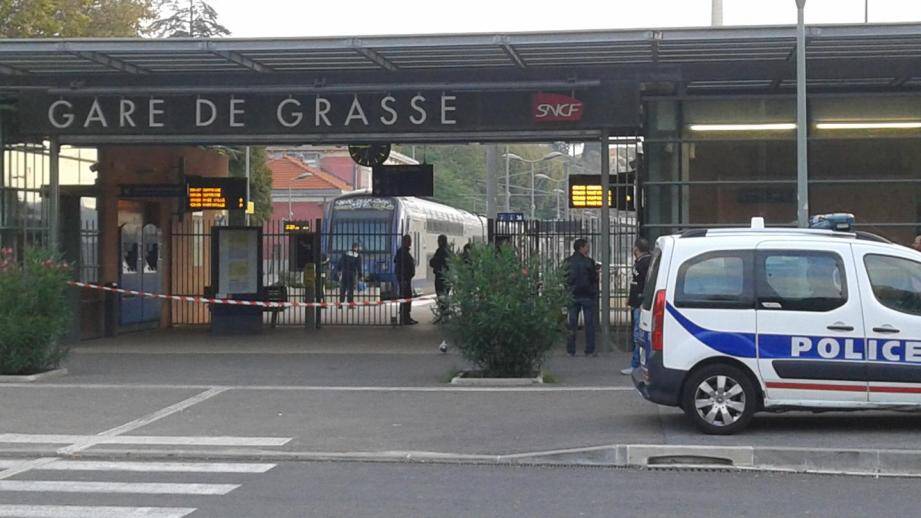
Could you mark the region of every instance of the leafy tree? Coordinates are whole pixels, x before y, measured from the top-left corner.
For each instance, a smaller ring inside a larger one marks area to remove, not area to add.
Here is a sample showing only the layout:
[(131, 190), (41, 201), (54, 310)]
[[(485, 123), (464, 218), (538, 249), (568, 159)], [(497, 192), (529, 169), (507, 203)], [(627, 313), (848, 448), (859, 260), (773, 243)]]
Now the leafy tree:
[(0, 37), (7, 38), (102, 37), (136, 37), (143, 33), (144, 24), (155, 17), (154, 0), (0, 0)]
[[(252, 223), (260, 224), (271, 218), (272, 210), (271, 192), (272, 188), (272, 176), (271, 171), (266, 164), (267, 160), (265, 147), (250, 147), (250, 199), (255, 205), (255, 213), (251, 218)], [(234, 177), (245, 177), (246, 169), (245, 148), (232, 148), (230, 152), (230, 175)]]
[(230, 35), (230, 31), (224, 26), (218, 22), (218, 13), (213, 7), (203, 0), (161, 0), (158, 9), (162, 16), (148, 27), (149, 32), (158, 37), (183, 37), (208, 38), (226, 36)]

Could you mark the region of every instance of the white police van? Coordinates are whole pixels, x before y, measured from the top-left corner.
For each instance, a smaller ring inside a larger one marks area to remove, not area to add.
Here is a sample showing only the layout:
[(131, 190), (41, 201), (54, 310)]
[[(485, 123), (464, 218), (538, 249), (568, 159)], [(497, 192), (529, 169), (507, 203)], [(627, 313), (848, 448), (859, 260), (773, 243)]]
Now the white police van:
[(640, 325), (641, 366), (633, 371), (633, 382), (645, 398), (661, 405), (680, 406), (701, 431), (712, 434), (730, 434), (745, 428), (756, 411), (912, 408), (921, 409), (921, 253), (868, 233), (809, 229), (765, 228), (762, 218), (753, 218), (751, 228), (690, 231), (657, 239), (647, 280)]

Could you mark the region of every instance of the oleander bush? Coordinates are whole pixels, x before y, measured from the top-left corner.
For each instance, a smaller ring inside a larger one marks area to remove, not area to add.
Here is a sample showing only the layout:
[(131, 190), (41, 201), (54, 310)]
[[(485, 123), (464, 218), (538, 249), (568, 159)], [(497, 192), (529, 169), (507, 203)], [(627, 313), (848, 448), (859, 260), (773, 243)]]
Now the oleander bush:
[(60, 343), (68, 331), (71, 320), (71, 310), (67, 295), (71, 267), (47, 250), (31, 249), (26, 251), (21, 262), (17, 261), (13, 249), (3, 248), (0, 252), (0, 375), (32, 374), (57, 368), (68, 353), (68, 348)]
[(540, 264), (536, 258), (521, 261), (513, 248), (506, 246), (497, 249), (490, 244), (473, 245), (467, 256), (457, 255), (451, 258), (448, 276), (452, 291), (442, 318), (446, 333), (464, 358), (476, 366), (484, 377), (530, 377), (539, 371), (553, 348), (566, 337), (566, 327), (563, 315), (569, 299), (561, 269)]

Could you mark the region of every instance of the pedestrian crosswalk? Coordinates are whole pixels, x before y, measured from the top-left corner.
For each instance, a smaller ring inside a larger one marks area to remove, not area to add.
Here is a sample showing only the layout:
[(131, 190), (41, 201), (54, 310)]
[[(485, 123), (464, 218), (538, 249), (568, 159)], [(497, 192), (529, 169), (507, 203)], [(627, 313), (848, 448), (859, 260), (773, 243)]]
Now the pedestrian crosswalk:
[[(202, 498), (223, 496), (241, 487), (238, 476), (263, 474), (274, 468), (276, 464), (232, 462), (168, 462), (75, 460), (59, 458), (31, 459), (0, 459), (0, 473), (17, 472), (15, 476), (0, 479), (0, 517), (49, 518), (91, 517), (98, 518), (181, 518), (195, 511), (196, 507), (131, 507), (104, 505), (107, 495), (138, 495)], [(33, 497), (37, 495), (55, 495), (55, 501), (66, 501), (67, 495), (80, 495), (84, 504), (87, 496), (101, 504), (97, 506), (75, 505), (29, 505), (15, 502), (16, 497)], [(112, 473), (141, 473), (154, 480), (134, 481), (92, 481), (85, 478), (112, 479)], [(208, 477), (208, 481), (180, 482), (170, 481), (170, 477), (182, 473), (184, 481), (196, 474)], [(235, 483), (216, 483), (210, 480), (223, 475), (236, 475)], [(56, 476), (51, 480), (45, 480), (42, 473), (65, 472)], [(81, 480), (60, 480), (78, 475)]]

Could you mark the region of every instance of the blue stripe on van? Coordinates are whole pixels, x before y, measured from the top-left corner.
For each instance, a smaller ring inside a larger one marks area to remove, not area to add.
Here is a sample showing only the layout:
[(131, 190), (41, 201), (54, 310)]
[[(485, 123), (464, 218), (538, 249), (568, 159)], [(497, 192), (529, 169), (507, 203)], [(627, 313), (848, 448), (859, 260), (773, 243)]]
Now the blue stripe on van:
[(667, 303), (667, 310), (684, 329), (705, 345), (721, 353), (735, 357), (756, 358), (756, 349), (755, 334), (749, 333), (727, 332), (710, 330), (699, 326), (680, 313), (673, 305)]

